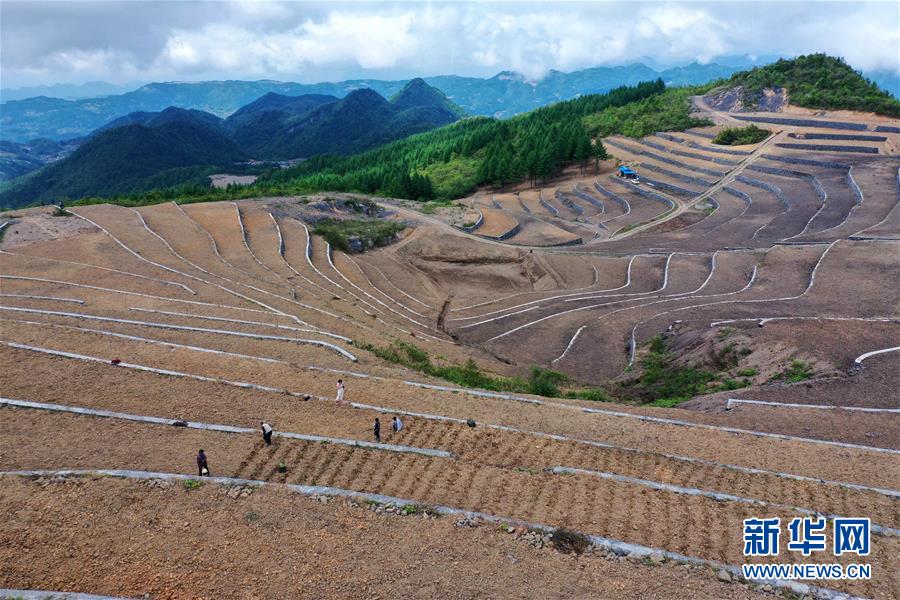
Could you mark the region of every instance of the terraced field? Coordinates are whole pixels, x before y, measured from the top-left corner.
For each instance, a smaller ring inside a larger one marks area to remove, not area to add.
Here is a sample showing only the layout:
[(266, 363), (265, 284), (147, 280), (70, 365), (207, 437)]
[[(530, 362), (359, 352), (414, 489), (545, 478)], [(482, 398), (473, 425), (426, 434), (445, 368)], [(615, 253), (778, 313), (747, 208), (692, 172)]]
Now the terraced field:
[[(880, 599), (900, 596), (900, 404), (898, 400), (898, 179), (897, 133), (833, 129), (824, 121), (816, 126), (771, 122), (775, 135), (753, 148), (714, 148), (707, 130), (606, 140), (610, 153), (642, 174), (638, 185), (611, 177), (611, 162), (593, 176), (572, 175), (538, 189), (481, 194), (466, 204), (484, 217), (471, 233), (395, 204), (388, 207), (409, 226), (396, 244), (360, 254), (338, 252), (310, 231), (297, 203), (289, 199), (130, 208), (108, 205), (76, 207), (67, 219), (33, 208), (7, 220), (0, 256), (2, 496), (22, 509), (0, 527), (0, 546), (23, 545), (0, 577), (0, 587), (27, 589), (43, 576), (21, 524), (39, 497), (62, 523), (79, 522), (75, 509), (91, 494), (64, 487), (72, 505), (52, 501), (54, 486), (20, 481), (24, 476), (53, 478), (59, 470), (79, 470), (85, 491), (107, 486), (141, 497), (145, 492), (107, 477), (158, 480), (194, 476), (196, 450), (205, 448), (217, 486), (279, 486), (310, 497), (351, 495), (356, 501), (414, 506), (509, 528), (567, 529), (586, 535), (597, 551), (559, 567), (572, 573), (606, 559), (633, 582), (677, 576), (641, 562), (689, 563), (696, 597), (726, 597), (735, 590), (702, 574), (711, 569), (736, 580), (742, 562), (742, 520), (753, 517), (791, 518), (812, 513), (873, 519), (872, 580), (826, 582), (836, 592)], [(674, 408), (611, 404), (464, 389), (388, 360), (390, 344), (413, 344), (438, 365), (474, 363), (492, 373), (524, 375), (531, 365), (554, 368), (582, 384), (626, 382), (641, 369), (650, 341), (662, 334), (685, 360), (731, 356), (748, 373), (748, 387), (711, 393)], [(160, 558), (137, 577), (112, 581), (89, 570), (70, 588), (111, 595), (186, 596), (147, 582), (171, 571)], [(291, 502), (348, 524), (357, 518), (319, 501), (277, 497), (256, 491), (252, 511), (267, 497), (286, 520)], [(334, 552), (327, 536), (310, 543), (310, 562), (325, 566)], [(782, 546), (778, 562), (834, 562), (830, 554), (805, 557)], [(810, 371), (794, 383), (774, 370), (794, 361)], [(267, 447), (257, 432), (261, 420), (275, 425), (274, 443)], [(876, 153), (834, 151), (835, 144), (865, 146)], [(338, 378), (347, 384), (345, 403), (333, 401)], [(446, 524), (423, 519), (422, 532), (443, 531)], [(770, 581), (801, 594), (826, 592)], [(403, 417), (403, 432), (390, 431), (391, 416)], [(383, 421), (380, 441), (371, 432), (376, 416)], [(46, 579), (66, 585), (58, 572)], [(612, 555), (634, 555), (623, 564)]]

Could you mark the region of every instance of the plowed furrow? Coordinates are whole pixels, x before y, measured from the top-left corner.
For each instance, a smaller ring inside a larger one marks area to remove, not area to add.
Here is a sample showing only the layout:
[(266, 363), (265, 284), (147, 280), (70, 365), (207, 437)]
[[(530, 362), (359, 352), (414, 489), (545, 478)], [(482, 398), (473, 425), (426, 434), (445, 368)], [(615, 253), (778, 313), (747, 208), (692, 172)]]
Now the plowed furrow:
[(251, 471), (258, 455), (264, 446), (264, 444), (255, 444), (251, 450), (239, 465), (233, 476), (236, 477), (243, 477)]
[(264, 470), (265, 475), (261, 479), (270, 480), (278, 480), (281, 474), (279, 473), (278, 468), (279, 463), (284, 462), (287, 464), (287, 459), (294, 449), (293, 444), (287, 443), (280, 443), (276, 451), (273, 455), (265, 471)]
[(265, 446), (258, 456), (256, 464), (253, 467), (249, 472), (247, 477), (251, 479), (264, 479), (264, 473), (268, 472), (268, 466), (279, 449), (279, 445), (273, 444), (270, 446)]
[(348, 453), (347, 460), (341, 463), (340, 468), (335, 471), (331, 477), (323, 481), (322, 485), (327, 485), (345, 488), (349, 488), (350, 483), (365, 466), (373, 451), (365, 450), (353, 450)]
[(328, 459), (319, 474), (311, 483), (317, 485), (331, 485), (331, 482), (336, 478), (343, 467), (344, 463), (349, 459), (349, 453), (341, 449), (335, 449), (329, 444), (327, 449)]

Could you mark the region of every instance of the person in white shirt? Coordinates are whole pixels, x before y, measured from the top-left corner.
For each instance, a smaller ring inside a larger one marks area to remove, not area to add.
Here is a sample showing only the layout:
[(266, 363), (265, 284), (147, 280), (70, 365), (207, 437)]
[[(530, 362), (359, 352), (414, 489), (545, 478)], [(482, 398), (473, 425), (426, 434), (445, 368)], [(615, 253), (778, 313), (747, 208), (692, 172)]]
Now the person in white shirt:
[(261, 422), (261, 428), (263, 436), (264, 441), (266, 445), (271, 445), (271, 440), (274, 429), (271, 425), (265, 422)]
[(345, 388), (343, 381), (339, 379), (337, 383), (337, 387), (336, 402), (339, 404), (343, 403)]
[(403, 428), (403, 424), (398, 416), (394, 416), (392, 423), (392, 429), (394, 433), (400, 432)]

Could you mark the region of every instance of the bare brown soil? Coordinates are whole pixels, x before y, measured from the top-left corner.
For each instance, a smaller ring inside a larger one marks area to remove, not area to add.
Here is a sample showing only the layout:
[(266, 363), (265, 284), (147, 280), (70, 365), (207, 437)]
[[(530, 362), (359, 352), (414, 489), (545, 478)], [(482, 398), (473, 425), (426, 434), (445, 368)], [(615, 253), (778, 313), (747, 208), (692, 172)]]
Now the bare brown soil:
[(5, 568), (0, 580), (4, 587), (58, 589), (127, 596), (151, 595), (156, 598), (290, 597), (315, 598), (430, 597), (453, 598), (488, 597), (533, 598), (537, 581), (543, 598), (597, 597), (638, 598), (663, 595), (684, 598), (754, 598), (763, 594), (717, 581), (706, 571), (671, 566), (651, 567), (592, 556), (563, 555), (548, 548), (538, 549), (492, 526), (456, 528), (452, 517), (435, 520), (379, 514), (338, 501), (325, 504), (278, 489), (262, 489), (245, 498), (232, 499), (223, 494), (228, 489), (209, 485), (196, 489), (150, 487), (145, 483), (98, 479), (47, 484), (6, 478), (0, 486), (0, 496), (13, 517), (0, 527)]
[[(269, 481), (329, 485), (540, 522), (735, 565), (741, 564), (741, 520), (750, 516), (796, 514), (791, 506), (846, 516), (868, 516), (881, 526), (900, 527), (895, 499), (878, 491), (851, 489), (847, 484), (893, 489), (900, 477), (897, 455), (881, 451), (900, 447), (896, 414), (739, 404), (725, 411), (727, 398), (825, 406), (897, 408), (897, 353), (874, 356), (854, 368), (856, 356), (896, 345), (897, 300), (897, 136), (890, 133), (877, 158), (759, 145), (743, 156), (718, 152), (703, 138), (686, 134), (635, 141), (617, 137), (600, 172), (572, 170), (542, 187), (479, 192), (458, 208), (425, 216), (403, 201), (383, 205), (408, 226), (395, 245), (347, 257), (304, 229), (303, 219), (336, 211), (341, 199), (317, 197), (309, 205), (296, 198), (138, 208), (98, 205), (72, 209), (87, 219), (48, 217), (46, 208), (23, 211), (3, 234), (1, 340), (224, 380), (205, 381), (3, 347), (0, 386), (8, 398), (252, 428), (265, 418), (280, 431), (369, 441), (374, 417), (382, 418), (384, 442), (450, 451), (453, 459), (283, 439), (266, 448), (257, 435), (214, 432), (28, 409), (0, 408), (1, 469), (107, 467), (193, 473), (196, 449), (205, 447), (214, 473)], [(383, 596), (500, 597), (749, 597), (752, 592), (679, 568), (651, 568), (599, 557), (570, 559), (486, 527), (460, 530), (449, 520), (389, 517), (336, 501), (326, 506), (272, 488), (235, 500), (209, 485), (193, 491), (108, 480), (43, 485), (4, 477), (0, 495), (13, 516), (0, 527), (1, 586), (163, 597), (368, 597)], [(667, 409), (543, 398), (539, 403), (411, 386), (408, 382), (447, 384), (364, 351), (365, 345), (415, 344), (435, 365), (463, 364), (469, 359), (492, 374), (527, 376), (534, 364), (604, 387), (640, 374), (647, 340), (666, 333), (678, 364), (719, 370), (722, 381), (745, 378), (750, 385)], [(831, 584), (835, 589), (882, 599), (900, 595), (897, 539), (878, 535), (874, 542), (872, 582)], [(647, 177), (700, 194), (698, 201), (670, 189), (676, 209), (637, 193), (635, 186), (608, 179), (617, 159), (646, 169)], [(588, 475), (552, 475), (557, 465), (753, 498), (769, 506), (711, 500)], [(478, 206), (486, 215), (482, 233), (502, 233), (518, 221), (521, 231), (504, 242), (477, 236), (450, 226)], [(347, 383), (346, 400), (381, 408), (361, 408), (229, 385), (237, 381), (332, 399), (338, 377)], [(811, 379), (788, 385), (777, 378), (797, 360), (810, 366)], [(391, 411), (432, 414), (435, 418), (407, 415), (403, 433), (389, 433)], [(353, 363), (332, 350), (289, 339), (328, 341), (358, 356)], [(594, 188), (595, 182), (628, 201), (628, 207)], [(580, 246), (546, 247), (580, 238)], [(778, 126), (780, 137), (802, 129)], [(709, 195), (719, 206), (707, 216)]]

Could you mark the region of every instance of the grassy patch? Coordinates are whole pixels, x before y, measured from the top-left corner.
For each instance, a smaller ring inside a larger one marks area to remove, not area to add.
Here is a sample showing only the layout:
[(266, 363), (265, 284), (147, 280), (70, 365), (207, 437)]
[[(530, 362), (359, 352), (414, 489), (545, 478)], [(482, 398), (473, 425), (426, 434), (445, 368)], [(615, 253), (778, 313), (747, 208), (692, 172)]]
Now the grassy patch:
[(346, 252), (359, 251), (357, 245), (351, 240), (358, 240), (363, 249), (388, 245), (394, 240), (397, 234), (405, 228), (404, 224), (391, 221), (371, 220), (348, 220), (326, 219), (316, 224), (313, 230), (314, 234), (321, 235), (332, 247)]
[(796, 383), (811, 378), (814, 374), (811, 365), (801, 360), (793, 360), (788, 368), (779, 373), (772, 378), (772, 381), (781, 381), (789, 383)]
[(187, 491), (198, 489), (202, 486), (202, 482), (195, 480), (191, 479), (183, 480), (183, 485), (184, 489), (189, 490)]
[(250, 511), (245, 514), (245, 521), (249, 524), (257, 521), (261, 518), (259, 513), (254, 511)]
[(611, 402), (612, 400), (606, 392), (598, 388), (587, 388), (589, 389), (567, 391), (564, 395), (566, 398), (601, 402)]
[[(733, 384), (726, 383), (714, 384), (720, 377), (714, 371), (675, 364), (675, 355), (667, 350), (665, 339), (657, 336), (649, 342), (649, 352), (639, 360), (643, 371), (640, 376), (622, 384), (623, 391), (633, 398), (645, 403), (661, 407), (672, 407), (697, 395), (717, 391), (720, 387)], [(730, 354), (731, 349), (726, 348)]]
[(731, 327), (723, 327), (717, 332), (716, 336), (719, 341), (723, 341), (729, 337), (735, 330)]
[(752, 124), (746, 127), (730, 128), (723, 129), (713, 140), (712, 144), (725, 145), (749, 145), (761, 142), (771, 135), (771, 131), (756, 126)]
[(51, 216), (56, 217), (69, 217), (73, 216), (72, 213), (58, 206), (56, 206), (54, 210), (51, 214)]
[(442, 379), (466, 388), (476, 388), (499, 392), (524, 393), (549, 397), (565, 397), (589, 400), (608, 400), (606, 394), (600, 389), (583, 389), (563, 391), (562, 387), (570, 381), (564, 374), (539, 367), (533, 367), (527, 378), (496, 376), (482, 371), (472, 359), (462, 364), (454, 363), (436, 364), (426, 352), (413, 344), (396, 340), (390, 346), (380, 347), (364, 342), (355, 341), (354, 345), (370, 352), (385, 361), (401, 365), (427, 375)]
[(436, 213), (438, 209), (453, 207), (454, 205), (451, 200), (433, 200), (422, 203), (418, 210), (424, 214), (432, 215)]
[(737, 375), (741, 377), (753, 377), (759, 374), (758, 369), (754, 368), (748, 368), (737, 371)]

